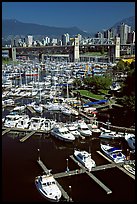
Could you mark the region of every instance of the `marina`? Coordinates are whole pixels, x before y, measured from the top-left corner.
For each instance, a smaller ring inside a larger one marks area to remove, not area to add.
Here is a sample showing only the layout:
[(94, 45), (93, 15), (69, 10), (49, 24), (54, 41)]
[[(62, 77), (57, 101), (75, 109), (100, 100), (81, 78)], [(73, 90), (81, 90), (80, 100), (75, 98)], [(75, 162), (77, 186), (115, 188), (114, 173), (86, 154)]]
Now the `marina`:
[[(133, 154), (131, 160), (127, 160), (122, 163), (117, 164), (108, 159), (100, 150), (100, 142), (103, 138), (98, 137), (102, 132), (101, 128), (107, 128), (107, 122), (99, 121), (96, 115), (90, 116), (82, 110), (82, 106), (76, 107), (70, 104), (70, 100), (79, 103), (76, 97), (68, 97), (69, 93), (68, 84), (63, 77), (61, 81), (59, 76), (60, 84), (66, 83), (66, 95), (60, 93), (60, 86), (57, 85), (57, 80), (54, 75), (51, 75), (52, 79), (51, 81), (46, 81), (51, 85), (47, 86), (43, 79), (47, 79), (50, 75), (47, 70), (43, 75), (33, 76), (29, 78), (18, 78), (18, 89), (15, 85), (9, 90), (3, 98), (3, 102), (10, 98), (13, 99), (14, 107), (11, 104), (3, 105), (3, 126), (2, 124), (3, 146), (4, 158), (13, 157), (17, 163), (18, 171), (15, 175), (14, 169), (7, 159), (2, 160), (7, 162), (3, 167), (3, 170), (9, 166), (8, 170), (10, 170), (17, 179), (16, 183), (21, 183), (24, 185), (23, 177), (25, 177), (29, 191), (24, 190), (24, 196), (23, 201), (41, 201), (46, 202), (42, 196), (35, 190), (34, 181), (38, 175), (47, 174), (52, 170), (52, 174), (58, 186), (62, 193), (62, 201), (72, 202), (85, 200), (88, 201), (92, 201), (90, 194), (94, 188), (97, 195), (99, 191), (101, 198), (95, 198), (92, 200), (99, 200), (100, 199), (109, 200), (111, 196), (115, 200), (118, 198), (116, 188), (107, 176), (107, 172), (114, 172), (114, 180), (118, 177), (123, 178), (123, 183), (128, 182), (130, 186), (134, 186), (130, 179), (134, 180), (136, 177), (123, 168), (123, 164), (128, 165), (135, 162)], [(72, 155), (76, 147), (79, 149), (89, 152), (87, 148), (90, 148), (93, 158), (96, 163), (96, 167), (92, 167), (90, 172)], [(64, 132), (70, 128), (76, 124), (75, 135), (70, 143), (66, 139), (59, 140), (59, 137), (55, 137), (51, 134), (55, 126), (60, 128), (59, 130), (63, 131), (62, 127), (64, 128)], [(124, 139), (124, 130), (134, 133), (134, 130), (123, 127), (109, 125), (109, 128), (116, 129), (123, 133), (123, 137), (119, 137), (114, 140), (107, 141), (107, 143), (114, 143), (116, 146), (122, 143), (124, 147), (123, 150), (125, 154), (128, 147), (128, 145)], [(15, 199), (10, 192), (8, 198), (6, 199), (7, 190), (5, 186), (4, 193), (5, 200), (16, 201), (20, 200), (20, 190), (14, 187), (18, 195)], [(54, 63), (50, 65), (54, 67), (53, 72), (59, 73), (60, 64), (56, 68)], [(6, 176), (3, 178), (7, 184), (9, 179), (11, 184), (13, 177)], [(5, 122), (7, 116), (12, 116), (12, 120)], [(82, 123), (87, 132), (80, 129)], [(97, 121), (95, 130), (93, 128), (95, 119)], [(40, 167), (35, 166), (35, 160)], [(79, 182), (84, 184), (82, 186), (78, 186)], [(5, 152), (8, 145), (9, 152)], [(129, 199), (132, 200), (133, 192), (131, 196)], [(121, 200), (128, 200), (122, 197)], [(110, 163), (106, 163), (106, 158)], [(18, 148), (18, 153), (17, 155), (16, 148)], [(17, 82), (14, 78), (14, 83), (17, 83)], [(24, 84), (22, 87), (21, 80)], [(35, 172), (31, 172), (33, 168)], [(22, 175), (20, 179), (20, 171)], [(66, 68), (67, 65), (62, 65)], [(69, 78), (70, 80), (69, 75), (65, 75)], [(31, 96), (36, 93), (36, 96)], [(66, 166), (66, 160), (67, 162), (67, 169)], [(46, 167), (50, 167), (50, 170)]]

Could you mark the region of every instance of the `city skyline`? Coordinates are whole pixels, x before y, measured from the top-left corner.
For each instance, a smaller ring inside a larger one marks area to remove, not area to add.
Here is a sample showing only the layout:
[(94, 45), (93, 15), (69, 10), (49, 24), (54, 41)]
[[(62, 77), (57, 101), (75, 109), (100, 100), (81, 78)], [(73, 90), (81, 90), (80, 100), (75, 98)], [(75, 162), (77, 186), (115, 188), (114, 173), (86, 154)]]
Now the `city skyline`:
[(97, 32), (104, 29), (108, 29), (116, 23), (121, 20), (135, 15), (135, 2), (2, 2), (2, 19), (15, 19), (22, 22), (27, 23), (33, 23), (43, 25), (59, 27), (71, 27), (76, 26), (84, 31), (91, 32)]

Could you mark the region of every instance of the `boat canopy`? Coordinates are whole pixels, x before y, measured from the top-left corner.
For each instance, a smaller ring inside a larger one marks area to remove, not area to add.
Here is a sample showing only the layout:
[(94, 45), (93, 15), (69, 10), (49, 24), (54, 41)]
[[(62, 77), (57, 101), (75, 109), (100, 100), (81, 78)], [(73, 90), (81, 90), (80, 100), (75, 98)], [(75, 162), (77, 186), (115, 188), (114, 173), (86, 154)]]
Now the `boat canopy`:
[(100, 100), (93, 102), (89, 102), (83, 105), (90, 105), (88, 106), (92, 105), (104, 103), (108, 102), (108, 100), (107, 100), (103, 99), (105, 100)]
[(116, 147), (113, 147), (109, 149), (108, 152), (109, 152), (122, 151), (122, 150)]

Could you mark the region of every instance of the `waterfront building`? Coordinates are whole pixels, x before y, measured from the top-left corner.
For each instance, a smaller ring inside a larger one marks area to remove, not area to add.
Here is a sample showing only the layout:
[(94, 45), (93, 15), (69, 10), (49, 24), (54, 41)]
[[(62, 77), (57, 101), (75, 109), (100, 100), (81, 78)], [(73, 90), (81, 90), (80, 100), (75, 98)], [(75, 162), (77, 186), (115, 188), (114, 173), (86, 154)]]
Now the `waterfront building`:
[(65, 34), (63, 34), (62, 37), (62, 43), (63, 45), (67, 45), (70, 40), (69, 34), (67, 33)]
[(135, 31), (132, 31), (132, 33), (128, 33), (128, 36), (127, 43), (131, 44), (135, 44)]
[(131, 26), (129, 26), (126, 24), (122, 23), (120, 27), (120, 34), (121, 44), (126, 44), (128, 39), (128, 33), (131, 33)]
[(27, 38), (27, 43), (28, 47), (32, 46), (33, 40), (33, 36), (32, 35), (28, 35)]

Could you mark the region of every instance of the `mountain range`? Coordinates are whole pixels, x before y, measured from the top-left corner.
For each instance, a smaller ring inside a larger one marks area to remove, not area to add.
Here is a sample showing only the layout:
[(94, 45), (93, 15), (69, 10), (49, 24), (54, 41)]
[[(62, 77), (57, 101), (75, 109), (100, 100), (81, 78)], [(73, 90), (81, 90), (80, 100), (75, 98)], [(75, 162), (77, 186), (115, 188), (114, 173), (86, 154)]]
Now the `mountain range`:
[[(2, 20), (2, 36), (3, 38), (10, 35), (25, 35), (23, 36), (30, 35), (41, 35), (51, 37), (51, 38), (55, 37), (60, 37), (65, 33), (70, 33), (68, 34), (72, 37), (76, 35), (76, 34), (80, 34), (84, 37), (91, 37), (95, 34), (94, 33), (90, 33), (83, 31), (79, 28), (75, 27), (71, 27), (67, 28), (59, 27), (48, 26), (36, 24), (30, 23), (24, 23), (14, 19), (6, 19)], [(110, 28), (116, 28), (122, 23), (124, 23), (132, 27), (132, 30), (136, 29), (135, 28), (135, 16), (131, 16), (133, 17), (126, 18), (118, 22)]]
[(83, 36), (91, 36), (91, 34), (83, 31), (80, 29), (76, 27), (62, 28), (64, 27), (55, 27), (42, 25), (30, 23), (24, 23), (17, 20), (12, 19), (8, 19), (6, 20), (2, 20), (2, 36), (15, 35), (42, 35), (50, 37), (59, 37), (63, 35), (65, 33), (69, 33), (71, 37), (77, 34), (81, 34)]

